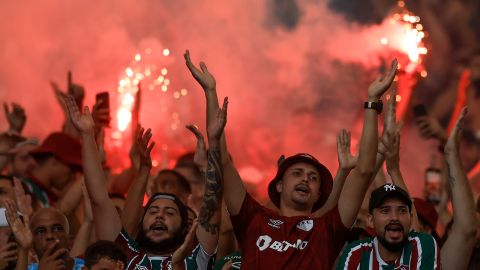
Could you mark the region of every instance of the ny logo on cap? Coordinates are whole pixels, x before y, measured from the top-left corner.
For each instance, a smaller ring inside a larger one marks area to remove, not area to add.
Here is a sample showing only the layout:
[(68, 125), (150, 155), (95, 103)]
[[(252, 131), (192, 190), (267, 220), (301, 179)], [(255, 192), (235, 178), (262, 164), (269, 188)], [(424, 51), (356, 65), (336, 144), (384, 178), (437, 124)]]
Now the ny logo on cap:
[(396, 190), (396, 186), (393, 184), (386, 184), (385, 186), (384, 184), (385, 191), (392, 191)]

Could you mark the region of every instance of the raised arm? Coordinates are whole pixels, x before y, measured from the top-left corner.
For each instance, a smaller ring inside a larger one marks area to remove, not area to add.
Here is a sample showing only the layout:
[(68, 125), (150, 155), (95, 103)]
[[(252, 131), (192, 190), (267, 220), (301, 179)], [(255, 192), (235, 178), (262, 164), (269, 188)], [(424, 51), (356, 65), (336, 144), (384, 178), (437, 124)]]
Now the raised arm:
[(64, 132), (76, 138), (79, 138), (79, 133), (69, 117), (69, 112), (66, 104), (65, 103), (65, 99), (69, 95), (73, 97), (77, 108), (83, 108), (83, 103), (85, 92), (83, 86), (72, 83), (72, 73), (68, 70), (67, 77), (67, 91), (61, 90), (57, 83), (52, 81), (50, 84), (54, 92), (55, 96), (65, 115), (65, 121), (63, 127), (63, 132)]
[(350, 145), (351, 141), (351, 137), (350, 132), (347, 132), (344, 128), (337, 135), (337, 149), (338, 161), (339, 165), (334, 181), (332, 191), (327, 200), (325, 204), (320, 209), (316, 211), (315, 215), (320, 216), (324, 214), (330, 210), (338, 204), (339, 197), (343, 187), (346, 179), (350, 172), (356, 165), (357, 157), (351, 155)]
[[(364, 116), (364, 124), (360, 143), (360, 147), (358, 161), (355, 169), (357, 177), (348, 179), (340, 195), (338, 206), (341, 219), (344, 225), (349, 228), (353, 225), (371, 180), (374, 174), (374, 170), (378, 145), (378, 118), (377, 111), (373, 109), (366, 109)], [(376, 80), (369, 86), (368, 93), (368, 102), (379, 102), (394, 80), (397, 68), (397, 61), (395, 59), (385, 77), (381, 77)]]
[(209, 72), (205, 63), (200, 61), (200, 69), (195, 66), (190, 59), (190, 53), (187, 49), (184, 55), (187, 67), (195, 79), (201, 86), (204, 91), (207, 103), (207, 124), (215, 119), (218, 111), (220, 109), (216, 89), (216, 81), (213, 75)]
[(33, 240), (32, 232), (28, 226), (29, 222), (29, 216), (24, 214), (23, 219), (21, 219), (15, 204), (12, 200), (7, 199), (5, 202), (6, 210), (5, 214), (10, 227), (15, 238), (15, 242), (19, 245), (18, 248), (16, 270), (22, 270), (27, 269), (28, 263), (28, 256)]
[(106, 178), (101, 164), (95, 139), (94, 128), (95, 124), (88, 108), (84, 108), (81, 114), (72, 96), (67, 96), (65, 101), (69, 114), (72, 123), (81, 135), (83, 140), (82, 145), (82, 150), (83, 168), (86, 187), (91, 200), (96, 232), (98, 240), (105, 240), (114, 241), (121, 230), (121, 221), (113, 203), (109, 198), (106, 186)]
[(207, 151), (204, 137), (202, 133), (200, 131), (197, 126), (193, 125), (187, 125), (186, 128), (192, 132), (195, 136), (197, 140), (196, 146), (196, 150), (194, 156), (194, 163), (197, 167), (202, 175), (205, 176), (207, 171)]
[(205, 192), (199, 214), (198, 221), (199, 225), (196, 234), (199, 242), (208, 254), (213, 254), (217, 248), (219, 236), (221, 217), (221, 211), (223, 187), (223, 176), (221, 162), (220, 141), (227, 119), (228, 98), (225, 98), (222, 109), (218, 111), (215, 120), (210, 122), (207, 128), (209, 147), (207, 154), (207, 167)]
[(467, 110), (464, 107), (449, 137), (445, 147), (445, 156), (448, 168), (449, 181), (451, 192), (453, 211), (453, 223), (451, 231), (446, 241), (441, 250), (442, 263), (443, 269), (467, 269), (469, 259), (476, 242), (476, 238), (477, 222), (473, 194), (461, 164), (460, 157), (459, 148), (464, 121)]
[(142, 128), (136, 133), (136, 142), (135, 142), (139, 157), (139, 169), (136, 178), (130, 187), (126, 200), (124, 209), (122, 213), (122, 222), (123, 226), (129, 235), (135, 235), (137, 227), (141, 220), (143, 211), (143, 200), (152, 164), (151, 158), (150, 154), (156, 142), (150, 142), (152, 135), (150, 128), (146, 131)]
[(7, 165), (10, 160), (10, 155), (7, 153), (19, 142), (20, 136), (26, 121), (26, 117), (24, 109), (19, 105), (15, 103), (12, 103), (12, 110), (10, 110), (8, 103), (4, 103), (4, 108), (6, 119), (9, 125), (8, 131), (3, 134), (0, 139), (0, 157), (0, 171), (2, 171)]
[[(234, 166), (229, 157), (225, 136), (223, 133), (220, 142), (220, 148), (222, 161), (221, 162), (223, 168), (224, 190), (224, 198), (230, 214), (233, 215), (238, 214), (242, 205), (246, 194), (246, 190), (236, 168)], [(207, 103), (207, 124), (214, 120), (219, 109), (218, 100), (216, 90), (216, 82), (214, 77), (208, 70), (206, 65), (202, 61), (200, 64), (200, 70), (191, 63), (189, 51), (187, 50), (184, 56), (186, 61), (186, 64), (192, 75), (202, 87), (204, 89)]]
[[(220, 227), (217, 253), (217, 258), (220, 258), (228, 254), (232, 253), (235, 249), (235, 238), (232, 225), (227, 212), (224, 200), (222, 200), (221, 222)], [(197, 140), (196, 150), (194, 157), (194, 162), (201, 172), (204, 178), (206, 178), (207, 166), (207, 151), (204, 138), (198, 128), (194, 125), (188, 125), (187, 127), (195, 136)]]
[(84, 207), (83, 216), (83, 220), (81, 225), (75, 237), (72, 247), (69, 254), (73, 257), (77, 257), (82, 256), (85, 252), (90, 243), (92, 231), (93, 216), (91, 202), (87, 191), (85, 186), (82, 181), (81, 189), (83, 200), (83, 209)]
[(8, 103), (4, 103), (4, 109), (5, 113), (9, 126), (9, 131), (21, 134), (26, 122), (26, 116), (24, 108), (18, 104), (14, 103), (11, 104), (12, 108), (12, 110), (10, 110)]
[(74, 174), (74, 180), (75, 182), (69, 187), (63, 195), (57, 202), (57, 208), (63, 213), (67, 216), (71, 215), (77, 208), (82, 198), (82, 190), (83, 176), (80, 174)]

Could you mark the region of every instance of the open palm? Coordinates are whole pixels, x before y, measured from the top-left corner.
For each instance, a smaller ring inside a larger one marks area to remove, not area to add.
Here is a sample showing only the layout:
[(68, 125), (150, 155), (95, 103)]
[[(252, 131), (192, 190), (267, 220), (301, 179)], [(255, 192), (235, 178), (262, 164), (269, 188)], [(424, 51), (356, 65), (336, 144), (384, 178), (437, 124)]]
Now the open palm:
[(27, 225), (25, 225), (29, 223), (29, 218), (27, 215), (23, 215), (24, 221), (21, 220), (18, 214), (17, 208), (15, 204), (12, 200), (6, 200), (5, 202), (6, 210), (5, 214), (8, 222), (14, 235), (16, 241), (22, 248), (26, 249), (30, 248), (31, 244), (32, 244), (33, 238), (31, 231)]
[(342, 129), (340, 133), (337, 136), (337, 150), (339, 165), (340, 168), (345, 169), (353, 169), (356, 165), (357, 161), (357, 157), (352, 155), (351, 152), (350, 144), (351, 138), (350, 132), (348, 132), (344, 129)]
[(368, 95), (377, 99), (380, 99), (382, 95), (386, 92), (393, 82), (394, 79), (397, 71), (398, 62), (395, 58), (392, 62), (391, 67), (386, 73), (384, 76), (382, 76), (378, 77), (375, 81), (371, 83), (368, 89)]
[(219, 109), (215, 119), (209, 123), (207, 128), (208, 138), (210, 140), (219, 140), (224, 130), (227, 121), (228, 99), (228, 97), (225, 97), (222, 109)]
[(66, 96), (64, 99), (68, 110), (71, 121), (77, 130), (84, 133), (90, 132), (94, 132), (95, 123), (89, 110), (88, 107), (84, 107), (83, 113), (80, 113), (79, 109), (72, 96)]
[(195, 136), (197, 140), (196, 149), (194, 156), (194, 162), (197, 167), (202, 168), (203, 171), (206, 171), (207, 167), (207, 151), (205, 141), (203, 136), (197, 126), (193, 125), (187, 125), (186, 128), (192, 132)]
[(197, 68), (192, 62), (190, 58), (189, 50), (186, 50), (184, 57), (188, 68), (192, 74), (193, 76), (202, 87), (204, 90), (208, 90), (215, 89), (216, 85), (216, 81), (212, 74), (208, 71), (207, 67), (204, 62), (200, 62), (200, 69)]
[(140, 164), (141, 166), (149, 169), (152, 167), (151, 152), (155, 144), (155, 142), (150, 143), (150, 139), (151, 139), (153, 135), (152, 134), (151, 129), (144, 130), (144, 128), (141, 128), (138, 132), (136, 138), (136, 148), (137, 148), (140, 160)]

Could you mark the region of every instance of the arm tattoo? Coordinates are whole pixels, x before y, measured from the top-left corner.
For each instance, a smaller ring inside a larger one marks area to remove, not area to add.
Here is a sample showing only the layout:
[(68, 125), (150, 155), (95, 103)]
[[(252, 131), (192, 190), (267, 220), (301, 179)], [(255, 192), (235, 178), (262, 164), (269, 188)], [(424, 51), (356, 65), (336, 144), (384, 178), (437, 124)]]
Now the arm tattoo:
[(198, 220), (200, 225), (208, 232), (212, 234), (218, 233), (220, 225), (220, 222), (212, 223), (211, 218), (218, 212), (221, 207), (221, 201), (223, 189), (222, 181), (223, 175), (222, 171), (220, 153), (219, 149), (209, 149), (207, 153), (208, 165), (206, 174), (206, 178), (205, 193), (203, 197), (202, 205), (200, 211)]

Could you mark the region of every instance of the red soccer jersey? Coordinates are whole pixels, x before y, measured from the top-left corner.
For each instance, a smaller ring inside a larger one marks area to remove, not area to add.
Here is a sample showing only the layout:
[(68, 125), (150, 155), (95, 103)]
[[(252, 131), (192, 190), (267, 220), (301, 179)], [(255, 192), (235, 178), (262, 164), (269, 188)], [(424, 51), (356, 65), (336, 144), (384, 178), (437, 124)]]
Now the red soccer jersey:
[(259, 204), (247, 193), (239, 213), (231, 218), (235, 233), (242, 252), (242, 269), (292, 269), (296, 270), (305, 269), (330, 270), (337, 256), (341, 250), (347, 238), (348, 230), (341, 221), (338, 210), (336, 207), (321, 217), (302, 216), (290, 217), (281, 216)]

